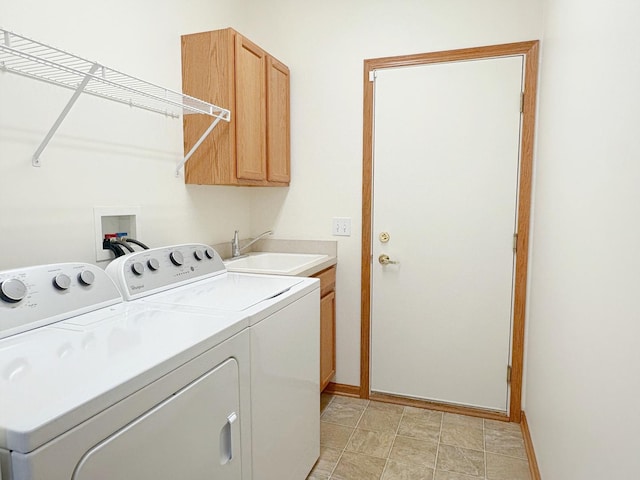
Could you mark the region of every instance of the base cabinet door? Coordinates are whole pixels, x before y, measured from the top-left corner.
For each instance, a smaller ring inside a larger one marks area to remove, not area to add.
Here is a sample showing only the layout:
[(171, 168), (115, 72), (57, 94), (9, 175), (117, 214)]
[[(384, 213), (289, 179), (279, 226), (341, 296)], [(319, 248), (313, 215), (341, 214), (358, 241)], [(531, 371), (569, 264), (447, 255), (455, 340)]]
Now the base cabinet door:
[(324, 390), (335, 374), (336, 370), (335, 345), (335, 292), (331, 292), (321, 298), (320, 310), (321, 314), (320, 341), (320, 349), (321, 353), (320, 364), (320, 384), (321, 390)]
[(323, 391), (331, 381), (335, 375), (336, 371), (336, 301), (335, 293), (336, 273), (337, 267), (335, 265), (313, 275), (320, 280), (320, 292), (321, 297), (320, 306), (320, 391)]

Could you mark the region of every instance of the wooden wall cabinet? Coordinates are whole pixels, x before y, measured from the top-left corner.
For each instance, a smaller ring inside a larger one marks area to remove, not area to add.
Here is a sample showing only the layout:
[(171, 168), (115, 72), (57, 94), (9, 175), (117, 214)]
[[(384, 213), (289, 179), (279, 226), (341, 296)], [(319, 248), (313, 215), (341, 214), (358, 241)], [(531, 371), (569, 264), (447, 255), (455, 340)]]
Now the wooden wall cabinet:
[(335, 289), (336, 267), (333, 266), (313, 276), (320, 279), (321, 296), (320, 305), (320, 391), (324, 390), (334, 376), (336, 371), (336, 351), (335, 347), (336, 341), (335, 332)]
[[(290, 181), (290, 75), (288, 67), (270, 55), (258, 46), (231, 28), (182, 36), (182, 80), (184, 93), (225, 107), (231, 110), (231, 122), (220, 122), (185, 165), (185, 183), (194, 184), (268, 186), (287, 186)], [(189, 151), (211, 122), (202, 115), (183, 115), (185, 153)]]

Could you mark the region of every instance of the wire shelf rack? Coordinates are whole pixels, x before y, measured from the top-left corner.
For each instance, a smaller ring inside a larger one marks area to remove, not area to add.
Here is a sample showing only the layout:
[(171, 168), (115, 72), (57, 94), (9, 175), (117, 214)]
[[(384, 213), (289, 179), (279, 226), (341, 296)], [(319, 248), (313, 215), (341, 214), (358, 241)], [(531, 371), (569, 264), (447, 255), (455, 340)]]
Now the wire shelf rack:
[(40, 165), (40, 155), (59, 126), (81, 93), (85, 93), (138, 108), (177, 118), (185, 114), (203, 114), (213, 118), (213, 122), (193, 148), (177, 166), (176, 173), (180, 169), (220, 120), (230, 121), (231, 112), (226, 109), (170, 89), (145, 81), (48, 45), (0, 28), (0, 70), (13, 73), (73, 90), (74, 94), (34, 155), (32, 161), (35, 167)]

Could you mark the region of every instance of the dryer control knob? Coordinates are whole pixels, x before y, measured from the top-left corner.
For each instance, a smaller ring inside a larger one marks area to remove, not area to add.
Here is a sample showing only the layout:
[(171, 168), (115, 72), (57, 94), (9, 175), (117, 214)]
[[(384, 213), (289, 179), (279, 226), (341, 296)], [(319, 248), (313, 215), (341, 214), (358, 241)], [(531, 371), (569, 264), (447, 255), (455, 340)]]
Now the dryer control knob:
[(151, 271), (156, 271), (160, 268), (160, 264), (158, 260), (156, 258), (152, 258), (147, 261), (147, 265)]
[(205, 254), (208, 259), (214, 259), (215, 257), (215, 252), (212, 248), (208, 247), (205, 251)]
[(184, 262), (184, 258), (182, 254), (178, 251), (175, 251), (170, 253), (170, 259), (172, 263), (176, 266), (182, 266)]
[(54, 287), (58, 289), (59, 290), (66, 290), (70, 287), (71, 283), (71, 280), (69, 276), (63, 273), (60, 273), (54, 277), (53, 282)]
[(85, 270), (81, 272), (80, 272), (77, 277), (80, 284), (85, 286), (89, 286), (93, 284), (95, 280), (95, 276), (94, 273), (89, 270)]
[(204, 254), (202, 250), (201, 250), (198, 249), (194, 251), (194, 256), (196, 260), (200, 261), (204, 259)]
[(134, 274), (138, 276), (142, 275), (144, 271), (144, 267), (143, 263), (139, 262), (134, 262), (131, 266), (131, 270)]
[(25, 284), (21, 281), (17, 279), (11, 279), (3, 281), (0, 285), (0, 297), (3, 301), (11, 303), (16, 303), (24, 299), (27, 293), (27, 289)]

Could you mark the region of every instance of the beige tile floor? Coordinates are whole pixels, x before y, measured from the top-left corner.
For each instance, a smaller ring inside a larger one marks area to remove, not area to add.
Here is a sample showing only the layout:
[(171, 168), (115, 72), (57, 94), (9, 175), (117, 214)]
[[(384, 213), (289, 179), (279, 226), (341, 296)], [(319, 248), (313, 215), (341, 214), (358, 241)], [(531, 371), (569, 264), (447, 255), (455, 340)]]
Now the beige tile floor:
[(520, 425), (508, 423), (352, 398), (322, 394), (321, 447), (320, 458), (309, 475), (308, 480), (498, 480), (530, 480), (529, 471)]

